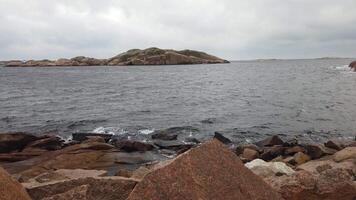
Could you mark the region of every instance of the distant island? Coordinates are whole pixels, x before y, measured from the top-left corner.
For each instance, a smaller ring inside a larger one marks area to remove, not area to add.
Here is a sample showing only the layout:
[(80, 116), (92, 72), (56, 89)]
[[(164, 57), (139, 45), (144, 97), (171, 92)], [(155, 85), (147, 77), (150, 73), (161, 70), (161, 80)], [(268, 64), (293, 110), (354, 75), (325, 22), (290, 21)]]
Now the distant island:
[(168, 49), (161, 49), (153, 47), (154, 48), (143, 49), (145, 50), (137, 49), (132, 49), (126, 52), (120, 54), (111, 58), (105, 59), (100, 59), (82, 56), (75, 57), (70, 59), (63, 58), (56, 60), (33, 60), (23, 61), (19, 60), (7, 61), (4, 63), (6, 67), (37, 67), (60, 66), (112, 66), (135, 65), (173, 65), (196, 64), (210, 64), (229, 63), (229, 61), (208, 54), (204, 52), (192, 50), (182, 50), (180, 51)]

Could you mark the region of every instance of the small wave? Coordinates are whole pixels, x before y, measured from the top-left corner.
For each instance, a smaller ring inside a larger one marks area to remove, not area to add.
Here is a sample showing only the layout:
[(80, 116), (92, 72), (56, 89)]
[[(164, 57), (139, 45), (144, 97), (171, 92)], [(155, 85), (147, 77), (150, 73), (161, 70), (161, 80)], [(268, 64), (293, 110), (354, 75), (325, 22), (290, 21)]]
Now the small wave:
[(96, 128), (91, 132), (96, 133), (103, 134), (118, 135), (122, 135), (128, 132), (123, 129), (116, 127), (99, 127), (97, 128)]
[(333, 69), (340, 71), (351, 71), (349, 72), (353, 71), (351, 69), (348, 65), (343, 65), (341, 66), (334, 66)]
[(152, 133), (156, 130), (152, 129), (141, 129), (143, 130), (138, 130), (138, 133), (143, 135), (147, 135)]

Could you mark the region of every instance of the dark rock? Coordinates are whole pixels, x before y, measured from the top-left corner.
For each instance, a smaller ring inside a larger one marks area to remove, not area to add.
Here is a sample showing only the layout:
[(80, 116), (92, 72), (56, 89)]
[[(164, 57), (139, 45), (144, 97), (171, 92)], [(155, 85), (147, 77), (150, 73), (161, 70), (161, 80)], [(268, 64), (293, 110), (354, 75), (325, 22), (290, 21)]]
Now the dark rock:
[(88, 137), (96, 136), (104, 138), (105, 142), (108, 142), (112, 137), (112, 135), (108, 134), (91, 133), (74, 133), (72, 134), (73, 140), (75, 140), (81, 142), (85, 141), (86, 140), (90, 138)]
[(284, 155), (284, 154), (286, 147), (284, 147), (280, 145), (276, 145), (271, 147), (266, 147), (263, 149), (263, 153), (260, 156), (260, 158), (266, 161), (269, 161), (279, 156)]
[(271, 146), (278, 145), (282, 145), (284, 144), (283, 140), (282, 140), (276, 135), (269, 137), (263, 140), (256, 143), (256, 145), (262, 147)]
[(30, 143), (36, 141), (34, 140), (38, 140), (38, 137), (29, 134), (23, 133), (0, 133), (0, 153), (7, 153), (13, 151), (22, 151), (22, 149)]
[(0, 199), (3, 200), (31, 200), (30, 196), (27, 193), (24, 187), (19, 183), (13, 179), (11, 177), (4, 169), (0, 167)]
[(307, 150), (307, 154), (313, 159), (317, 159), (320, 158), (325, 155), (331, 155), (335, 153), (336, 151), (336, 150), (328, 148), (322, 145), (316, 144), (308, 144), (310, 145), (306, 145), (305, 148)]
[(220, 133), (219, 132), (215, 132), (214, 134), (214, 138), (225, 144), (229, 144), (233, 142), (232, 141), (224, 136)]
[(304, 153), (307, 151), (301, 146), (292, 146), (294, 147), (290, 147), (285, 150), (284, 154), (287, 155), (294, 155), (296, 153), (300, 152)]
[(43, 149), (51, 151), (54, 150), (58, 150), (62, 148), (63, 144), (64, 141), (60, 138), (56, 136), (51, 136), (46, 138), (37, 140), (28, 144), (25, 148), (36, 148)]
[(153, 139), (168, 140), (175, 140), (177, 139), (177, 135), (175, 134), (169, 134), (165, 132), (158, 132), (160, 133), (155, 133), (150, 137)]
[(214, 199), (234, 200), (236, 199), (253, 200), (257, 199), (264, 200), (281, 200), (281, 197), (260, 178), (247, 169), (237, 157), (237, 156), (217, 140), (213, 140), (206, 143), (185, 153), (170, 161), (157, 167), (143, 178), (136, 186), (129, 196), (127, 200), (158, 200), (169, 199), (173, 200), (186, 199), (199, 199), (203, 200)]
[(130, 140), (115, 140), (111, 143), (115, 144), (113, 145), (119, 149), (119, 150), (129, 152), (139, 151), (142, 152), (149, 151), (154, 149), (154, 146), (151, 144), (150, 144), (143, 142), (136, 141)]
[(197, 144), (202, 143), (197, 139), (192, 137), (188, 137), (187, 139), (186, 137), (184, 141), (188, 143), (193, 143)]
[(153, 142), (155, 145), (162, 149), (167, 149), (175, 151), (184, 151), (188, 149), (189, 149), (195, 145), (191, 144), (187, 144), (179, 141), (169, 141), (157, 140)]
[(355, 71), (356, 71), (356, 61), (354, 61), (350, 63), (349, 67)]
[(333, 140), (331, 140), (327, 141), (325, 144), (324, 142), (325, 147), (326, 147), (333, 149), (338, 150), (338, 151), (342, 149), (342, 145), (339, 143)]
[(298, 141), (297, 139), (291, 139), (289, 140), (284, 142), (283, 146), (288, 147), (290, 147), (297, 146), (299, 142)]

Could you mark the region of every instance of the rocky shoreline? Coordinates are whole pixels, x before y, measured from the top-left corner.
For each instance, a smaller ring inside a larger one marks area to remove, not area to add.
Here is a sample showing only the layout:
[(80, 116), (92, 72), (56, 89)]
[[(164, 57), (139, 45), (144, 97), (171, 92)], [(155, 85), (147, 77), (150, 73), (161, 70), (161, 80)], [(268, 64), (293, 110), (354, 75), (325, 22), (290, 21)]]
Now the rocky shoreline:
[(284, 141), (275, 135), (253, 144), (234, 144), (230, 139), (219, 133), (215, 133), (215, 137), (207, 141), (201, 142), (193, 138), (188, 141), (182, 142), (177, 141), (177, 135), (161, 132), (152, 135), (152, 142), (114, 138), (110, 135), (104, 134), (79, 133), (73, 134), (73, 140), (66, 142), (55, 135), (37, 136), (25, 133), (6, 133), (0, 134), (0, 183), (0, 191), (4, 200), (23, 199), (43, 200), (98, 199), (106, 200), (117, 199), (241, 199), (276, 199), (311, 200), (332, 199), (354, 200), (356, 196), (356, 141), (343, 142), (336, 140), (330, 140), (323, 144), (301, 144), (296, 140)]
[(50, 67), (73, 66), (111, 66), (134, 65), (171, 65), (194, 64), (208, 64), (229, 63), (229, 61), (208, 54), (204, 52), (197, 51), (191, 50), (183, 50), (179, 51), (168, 49), (161, 49), (152, 47), (154, 48), (143, 49), (145, 50), (137, 49), (132, 49), (128, 51), (107, 59), (100, 59), (88, 57), (80, 56), (69, 59), (63, 58), (56, 60), (35, 60), (21, 61), (19, 60), (7, 61), (4, 63), (6, 67)]

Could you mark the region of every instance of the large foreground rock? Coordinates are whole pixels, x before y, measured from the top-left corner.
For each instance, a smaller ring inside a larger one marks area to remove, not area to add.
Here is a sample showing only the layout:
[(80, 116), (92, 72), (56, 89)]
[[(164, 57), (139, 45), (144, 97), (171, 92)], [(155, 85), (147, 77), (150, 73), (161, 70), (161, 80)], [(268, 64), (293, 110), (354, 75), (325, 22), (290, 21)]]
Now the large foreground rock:
[(157, 167), (157, 169), (146, 175), (140, 183), (139, 182), (127, 200), (164, 200), (168, 199), (172, 200), (191, 199), (203, 200), (214, 199), (234, 200), (239, 199), (250, 200), (255, 199), (278, 200), (282, 198), (259, 177), (254, 174), (244, 166), (237, 156), (221, 143), (215, 139), (200, 146), (182, 154), (167, 164)]
[(0, 199), (3, 200), (31, 200), (31, 199), (21, 184), (11, 178), (9, 174), (2, 168), (0, 166)]

